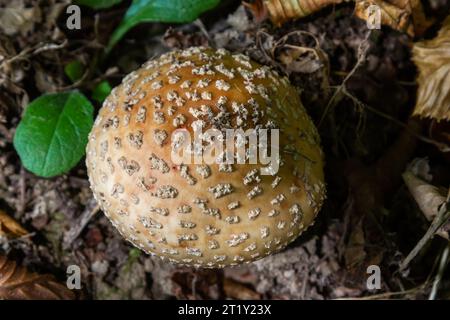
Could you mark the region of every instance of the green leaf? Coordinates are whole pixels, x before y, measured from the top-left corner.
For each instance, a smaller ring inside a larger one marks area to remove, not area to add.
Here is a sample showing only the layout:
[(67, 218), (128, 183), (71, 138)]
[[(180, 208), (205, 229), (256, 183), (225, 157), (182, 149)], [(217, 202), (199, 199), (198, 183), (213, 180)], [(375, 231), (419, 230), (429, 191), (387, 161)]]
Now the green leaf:
[(70, 80), (74, 83), (80, 79), (82, 78), (84, 72), (84, 68), (83, 64), (79, 61), (78, 60), (74, 60), (67, 64), (64, 69), (65, 74), (67, 75)]
[(221, 0), (133, 0), (132, 4), (127, 11), (123, 20), (111, 37), (108, 45), (105, 51), (109, 52), (112, 48), (122, 37), (129, 29), (142, 22), (156, 22), (179, 23), (185, 23), (194, 21), (202, 13), (213, 8), (219, 4)]
[(101, 103), (103, 102), (110, 93), (112, 89), (108, 81), (104, 80), (97, 85), (92, 92), (92, 99)]
[(121, 0), (74, 0), (74, 4), (87, 6), (93, 9), (103, 9), (111, 7), (123, 1)]
[(93, 124), (93, 107), (87, 98), (76, 90), (68, 92), (43, 95), (29, 104), (14, 136), (14, 145), (25, 168), (39, 176), (46, 177), (52, 177), (66, 172), (75, 166), (84, 154), (86, 145), (88, 141), (88, 136)]

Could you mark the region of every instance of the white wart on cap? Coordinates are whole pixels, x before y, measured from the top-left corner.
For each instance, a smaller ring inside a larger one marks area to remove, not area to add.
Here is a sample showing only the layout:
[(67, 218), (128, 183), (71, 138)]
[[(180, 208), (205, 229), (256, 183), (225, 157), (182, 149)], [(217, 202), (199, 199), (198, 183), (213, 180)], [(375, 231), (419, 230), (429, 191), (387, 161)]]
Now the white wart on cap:
[[(87, 146), (87, 167), (92, 190), (103, 211), (126, 239), (149, 254), (155, 254), (171, 262), (200, 267), (223, 267), (256, 260), (280, 250), (299, 236), (314, 220), (325, 198), (325, 189), (323, 173), (323, 158), (317, 131), (302, 105), (296, 90), (289, 84), (288, 80), (266, 66), (261, 66), (242, 54), (231, 54), (225, 50), (194, 47), (183, 51), (173, 51), (147, 63), (124, 78), (122, 84), (114, 89), (99, 112)], [(210, 128), (222, 129), (278, 128), (280, 133), (280, 166), (275, 175), (261, 175), (262, 164), (176, 164), (171, 161), (172, 133), (181, 127), (193, 134), (193, 128), (199, 126), (205, 131)]]

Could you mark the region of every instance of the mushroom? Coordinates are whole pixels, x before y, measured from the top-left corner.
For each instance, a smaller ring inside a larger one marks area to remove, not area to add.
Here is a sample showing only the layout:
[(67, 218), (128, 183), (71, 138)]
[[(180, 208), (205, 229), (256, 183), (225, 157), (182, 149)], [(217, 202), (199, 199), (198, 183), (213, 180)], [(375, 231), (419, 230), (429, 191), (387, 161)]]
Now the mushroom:
[[(252, 61), (246, 55), (230, 53), (223, 49), (194, 47), (181, 51), (173, 51), (147, 62), (139, 69), (127, 75), (104, 102), (89, 137), (86, 162), (92, 190), (103, 211), (123, 236), (134, 245), (148, 253), (182, 265), (217, 268), (253, 261), (283, 249), (312, 224), (325, 198), (325, 188), (323, 172), (323, 156), (317, 131), (307, 114), (294, 87), (275, 71)], [(213, 128), (223, 132), (227, 129), (266, 129), (279, 132), (278, 170), (267, 170), (267, 164), (234, 161), (233, 163), (177, 162), (173, 160), (176, 134), (181, 128), (193, 136), (198, 128), (205, 130)]]

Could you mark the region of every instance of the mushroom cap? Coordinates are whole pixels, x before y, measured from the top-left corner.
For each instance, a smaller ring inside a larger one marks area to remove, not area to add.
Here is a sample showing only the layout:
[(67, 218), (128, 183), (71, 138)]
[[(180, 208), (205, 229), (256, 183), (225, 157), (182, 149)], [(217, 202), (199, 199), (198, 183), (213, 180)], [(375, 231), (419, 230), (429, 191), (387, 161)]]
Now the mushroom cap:
[[(172, 262), (191, 266), (218, 268), (256, 260), (282, 249), (300, 235), (314, 220), (325, 198), (325, 188), (323, 172), (323, 156), (317, 131), (307, 114), (296, 91), (285, 77), (280, 76), (268, 67), (259, 65), (242, 54), (232, 54), (223, 49), (193, 47), (182, 51), (173, 51), (147, 62), (139, 69), (126, 76), (118, 87), (114, 88), (100, 110), (89, 138), (86, 161), (91, 188), (103, 211), (125, 238), (140, 249)], [(268, 164), (256, 163), (233, 164), (177, 163), (172, 160), (175, 131), (181, 127), (194, 137), (194, 128), (225, 130), (230, 129), (275, 128), (279, 130), (279, 169), (268, 174), (261, 174)]]

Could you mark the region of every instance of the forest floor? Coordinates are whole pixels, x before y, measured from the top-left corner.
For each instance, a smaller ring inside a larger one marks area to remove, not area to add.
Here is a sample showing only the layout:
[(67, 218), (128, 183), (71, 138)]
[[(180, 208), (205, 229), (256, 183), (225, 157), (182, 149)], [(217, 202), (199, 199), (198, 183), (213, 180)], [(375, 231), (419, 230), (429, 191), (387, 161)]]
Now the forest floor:
[[(414, 159), (421, 158), (420, 166), (433, 185), (448, 187), (450, 182), (449, 155), (428, 142), (431, 122), (409, 118), (415, 103), (417, 70), (411, 59), (412, 39), (407, 35), (384, 26), (381, 30), (368, 30), (365, 22), (354, 17), (352, 4), (329, 7), (305, 19), (288, 23), (278, 28), (266, 21), (259, 22), (237, 1), (231, 1), (221, 9), (212, 11), (193, 23), (184, 25), (144, 24), (132, 29), (89, 79), (73, 84), (64, 76), (63, 67), (76, 57), (88, 65), (97, 57), (108, 37), (126, 10), (126, 4), (99, 12), (83, 8), (82, 31), (69, 31), (64, 27), (65, 5), (55, 1), (29, 1), (30, 7), (36, 10), (27, 24), (13, 36), (7, 35), (0, 24), (0, 56), (24, 55), (0, 75), (0, 209), (16, 219), (31, 234), (14, 240), (0, 239), (0, 250), (19, 263), (36, 272), (53, 274), (59, 281), (65, 282), (67, 266), (75, 264), (81, 267), (83, 288), (80, 297), (91, 299), (166, 299), (178, 298), (199, 299), (233, 298), (238, 299), (289, 299), (382, 298), (420, 299), (429, 297), (435, 277), (441, 277), (438, 298), (450, 298), (450, 273), (439, 274), (437, 264), (449, 242), (439, 237), (434, 237), (402, 271), (400, 265), (430, 226), (402, 179), (402, 173)], [(25, 171), (11, 142), (25, 106), (40, 94), (74, 88), (89, 90), (95, 82), (105, 78), (115, 86), (127, 74), (149, 59), (173, 48), (184, 48), (195, 45), (223, 47), (235, 52), (244, 52), (260, 63), (273, 66), (288, 76), (301, 93), (302, 101), (319, 129), (326, 158), (327, 200), (314, 227), (280, 253), (250, 264), (223, 270), (204, 270), (177, 267), (149, 256), (125, 242), (106, 217), (98, 210), (90, 190), (83, 161), (67, 174), (53, 179), (43, 179)], [(426, 3), (427, 15), (441, 22), (450, 7), (449, 0), (431, 0)], [(378, 265), (381, 272), (381, 289), (367, 289), (367, 267)], [(438, 27), (429, 29), (425, 37), (434, 37)], [(296, 60), (300, 51), (302, 59)]]

